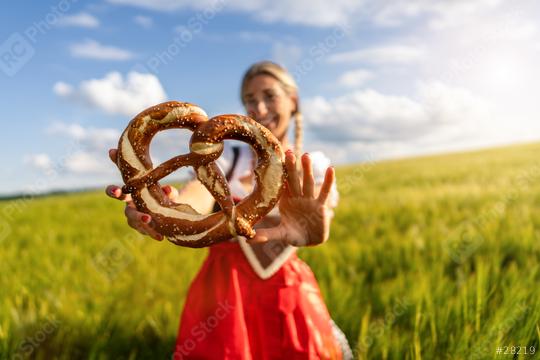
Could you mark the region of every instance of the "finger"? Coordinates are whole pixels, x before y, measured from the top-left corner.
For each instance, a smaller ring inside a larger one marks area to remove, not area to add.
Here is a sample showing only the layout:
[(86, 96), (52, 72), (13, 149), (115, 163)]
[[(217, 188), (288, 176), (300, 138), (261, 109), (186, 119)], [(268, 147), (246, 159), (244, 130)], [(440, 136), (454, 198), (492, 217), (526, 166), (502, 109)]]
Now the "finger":
[(304, 197), (314, 198), (314, 180), (311, 157), (306, 153), (302, 156), (303, 178), (303, 193)]
[(290, 149), (286, 153), (286, 157), (285, 161), (286, 165), (288, 187), (289, 191), (292, 196), (301, 196), (302, 192), (301, 193), (300, 183), (297, 170), (296, 169), (296, 161), (294, 153)]
[(137, 211), (134, 205), (134, 204), (131, 203), (126, 206), (125, 211), (125, 216), (127, 217), (128, 223), (133, 224), (137, 226), (140, 226), (140, 224), (148, 224), (150, 223), (152, 219), (150, 215)]
[(162, 188), (162, 189), (167, 196), (167, 197), (173, 201), (174, 201), (178, 198), (177, 197), (179, 194), (178, 190), (174, 187), (170, 185), (164, 185)]
[[(141, 234), (146, 236), (147, 235), (148, 235), (147, 231), (141, 226), (137, 226), (136, 224), (130, 224), (130, 226)], [(129, 225), (129, 222), (128, 223)]]
[(332, 187), (333, 183), (335, 179), (335, 171), (333, 167), (328, 167), (326, 171), (324, 180), (319, 193), (318, 200), (320, 203), (325, 204), (327, 200)]
[(140, 227), (146, 231), (147, 235), (151, 236), (154, 239), (158, 241), (162, 241), (163, 240), (163, 236), (156, 231), (150, 224), (144, 224)]
[(283, 234), (282, 228), (279, 226), (275, 226), (277, 227), (267, 228), (257, 229), (255, 236), (251, 239), (247, 239), (247, 243), (262, 243), (270, 241), (275, 240), (285, 241)]
[(144, 235), (148, 235), (159, 241), (163, 240), (163, 236), (156, 231), (152, 226), (151, 222), (152, 220), (150, 215), (142, 213), (136, 210), (134, 206), (129, 206), (133, 204), (129, 204), (126, 207), (125, 212), (129, 226), (130, 226)]
[(109, 151), (108, 153), (110, 158), (113, 163), (117, 164), (117, 149), (109, 149)]
[(108, 185), (106, 189), (106, 194), (111, 197), (120, 200), (127, 202), (131, 202), (132, 200), (131, 196), (132, 195), (123, 193), (121, 188), (115, 185)]

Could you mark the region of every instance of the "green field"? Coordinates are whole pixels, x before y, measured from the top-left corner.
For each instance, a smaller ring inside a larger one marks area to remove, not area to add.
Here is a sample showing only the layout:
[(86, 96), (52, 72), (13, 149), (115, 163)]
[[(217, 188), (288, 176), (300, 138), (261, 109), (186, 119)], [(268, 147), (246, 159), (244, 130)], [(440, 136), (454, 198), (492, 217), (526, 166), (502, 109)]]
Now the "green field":
[[(346, 333), (358, 358), (419, 359), (511, 359), (512, 355), (496, 354), (497, 347), (521, 346), (519, 359), (534, 358), (531, 347), (540, 352), (540, 144), (530, 144), (481, 151), (365, 164), (338, 168), (337, 176), (341, 197), (328, 244), (301, 250), (300, 255), (315, 272), (332, 316)], [(0, 302), (0, 358), (29, 358), (160, 359), (170, 357), (187, 288), (206, 254), (206, 250), (183, 248), (139, 236), (126, 226), (121, 205), (99, 191), (84, 193), (0, 202)]]

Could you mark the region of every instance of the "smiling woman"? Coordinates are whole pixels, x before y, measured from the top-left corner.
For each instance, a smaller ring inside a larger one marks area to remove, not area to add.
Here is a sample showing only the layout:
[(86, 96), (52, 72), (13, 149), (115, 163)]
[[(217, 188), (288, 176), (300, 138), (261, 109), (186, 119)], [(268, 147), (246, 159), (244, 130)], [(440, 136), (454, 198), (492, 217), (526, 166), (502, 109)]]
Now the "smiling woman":
[[(291, 75), (279, 65), (268, 61), (254, 64), (244, 75), (241, 88), (241, 98), (249, 115), (263, 127), (249, 119), (248, 123), (264, 132), (271, 132), (285, 150), (286, 190), (282, 192), (278, 207), (264, 200), (269, 190), (282, 190), (280, 181), (259, 183), (262, 159), (244, 146), (222, 151), (224, 155), (208, 165), (218, 164), (226, 176), (232, 197), (238, 204), (237, 215), (242, 213), (242, 204), (251, 197), (248, 193), (262, 189), (263, 201), (255, 201), (257, 208), (269, 204), (264, 217), (254, 225), (255, 233), (249, 235), (250, 239), (234, 234), (224, 241), (210, 246), (209, 254), (188, 292), (181, 319), (174, 357), (180, 359), (223, 359), (231, 357), (241, 359), (330, 359), (351, 358), (351, 353), (346, 338), (330, 317), (316, 280), (310, 268), (296, 256), (296, 247), (323, 244), (329, 237), (330, 225), (337, 199), (333, 168), (328, 166), (329, 160), (320, 152), (301, 156), (301, 172), (296, 163), (296, 158), (289, 144), (287, 135), (291, 118), (296, 118), (295, 151), (301, 152), (301, 119), (297, 87)], [(164, 235), (159, 226), (159, 215), (134, 205), (138, 200), (136, 191), (131, 197), (115, 185), (107, 188), (109, 196), (127, 201), (126, 214), (128, 223), (140, 232), (161, 241)], [(155, 190), (174, 205), (195, 203), (208, 205), (205, 213), (227, 208), (218, 199), (219, 207), (196, 179), (188, 182), (180, 192), (171, 187), (165, 187), (163, 193), (156, 185)], [(125, 158), (121, 147), (110, 152), (111, 159), (121, 166)], [(213, 119), (198, 125), (194, 137)], [(224, 307), (230, 310), (220, 318), (216, 312)], [(181, 230), (192, 231), (195, 227), (180, 224)], [(199, 142), (208, 144), (210, 140), (205, 138)], [(204, 330), (200, 329), (201, 324), (209, 324)], [(144, 111), (136, 119), (146, 117)], [(278, 161), (279, 171), (284, 166)], [(254, 216), (254, 210), (245, 215)], [(161, 111), (162, 104), (154, 108)]]

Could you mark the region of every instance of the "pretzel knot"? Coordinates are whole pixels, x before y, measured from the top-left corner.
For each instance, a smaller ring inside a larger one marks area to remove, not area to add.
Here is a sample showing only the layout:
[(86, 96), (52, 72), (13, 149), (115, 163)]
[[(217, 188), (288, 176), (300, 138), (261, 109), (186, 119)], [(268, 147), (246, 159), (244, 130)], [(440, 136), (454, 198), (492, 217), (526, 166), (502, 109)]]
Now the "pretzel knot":
[[(203, 247), (239, 235), (251, 238), (256, 234), (252, 226), (269, 212), (276, 204), (281, 194), (285, 178), (283, 163), (284, 156), (280, 144), (269, 130), (248, 117), (237, 115), (221, 115), (209, 119), (202, 109), (193, 104), (171, 101), (148, 108), (133, 118), (119, 139), (117, 164), (124, 181), (123, 193), (130, 193), (137, 209), (151, 215), (156, 230), (177, 245), (192, 247)], [(231, 197), (229, 186), (225, 177), (214, 161), (222, 154), (224, 145), (223, 140), (240, 140), (249, 144), (257, 155), (257, 164), (255, 170), (255, 186), (252, 193), (235, 205)], [(158, 181), (178, 169), (187, 166), (193, 167), (199, 180), (209, 191), (221, 207), (220, 211), (207, 215), (199, 213), (187, 204), (176, 203), (169, 199), (162, 190)], [(157, 132), (172, 128), (189, 129), (193, 132), (190, 142), (190, 153), (176, 156), (154, 168), (149, 151), (150, 142)]]

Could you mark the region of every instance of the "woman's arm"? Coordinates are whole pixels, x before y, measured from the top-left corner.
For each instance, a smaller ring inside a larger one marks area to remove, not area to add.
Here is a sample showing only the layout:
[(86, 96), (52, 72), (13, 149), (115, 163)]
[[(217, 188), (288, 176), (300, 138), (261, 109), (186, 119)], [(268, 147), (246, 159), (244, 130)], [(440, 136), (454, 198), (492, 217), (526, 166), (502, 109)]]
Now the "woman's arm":
[(201, 182), (195, 179), (190, 181), (179, 191), (175, 188), (172, 187), (172, 194), (168, 194), (173, 201), (177, 203), (187, 204), (193, 207), (198, 212), (202, 214), (207, 214), (211, 212), (215, 203), (215, 199)]

